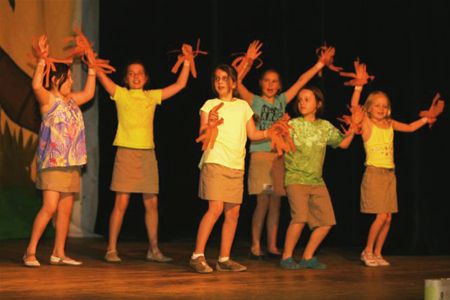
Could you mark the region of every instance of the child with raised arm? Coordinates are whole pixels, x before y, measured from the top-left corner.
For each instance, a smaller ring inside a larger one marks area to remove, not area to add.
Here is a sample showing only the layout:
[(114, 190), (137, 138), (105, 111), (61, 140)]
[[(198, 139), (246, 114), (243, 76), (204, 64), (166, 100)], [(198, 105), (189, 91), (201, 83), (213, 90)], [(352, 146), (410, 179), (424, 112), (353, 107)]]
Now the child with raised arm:
[[(45, 229), (52, 217), (56, 214), (55, 223), (55, 239), (54, 246), (50, 259), (50, 264), (59, 265), (79, 265), (83, 263), (67, 256), (65, 250), (65, 246), (75, 194), (79, 193), (80, 187), (81, 168), (87, 161), (85, 135), (85, 130), (82, 113), (79, 107), (93, 98), (95, 90), (95, 69), (89, 68), (87, 78), (84, 89), (79, 92), (72, 92), (72, 76), (69, 64), (53, 62), (48, 56), (49, 49), (46, 36), (41, 36), (36, 50), (39, 57), (32, 81), (32, 88), (40, 107), (42, 119), (39, 135), (39, 142), (37, 150), (37, 161), (38, 169), (36, 183), (36, 187), (43, 192), (43, 201), (42, 206), (35, 218), (29, 243), (23, 258), (24, 265), (28, 267), (39, 267), (41, 263), (37, 260), (36, 253), (38, 243)], [(46, 64), (49, 71), (48, 78), (49, 86), (45, 87), (43, 83)], [(95, 57), (87, 57), (90, 62)], [(55, 67), (50, 67), (50, 63)]]
[(116, 84), (104, 73), (98, 72), (97, 77), (116, 105), (118, 117), (118, 127), (113, 145), (117, 147), (111, 186), (111, 190), (116, 192), (114, 207), (110, 217), (109, 228), (109, 237), (105, 260), (109, 262), (121, 262), (117, 249), (117, 242), (125, 212), (127, 208), (131, 193), (142, 193), (145, 210), (145, 221), (149, 244), (146, 259), (150, 261), (163, 262), (168, 262), (172, 259), (164, 255), (158, 247), (158, 201), (159, 185), (157, 160), (155, 154), (155, 146), (153, 136), (153, 127), (154, 113), (157, 105), (176, 94), (186, 86), (189, 75), (189, 61), (185, 60), (181, 71), (176, 82), (162, 89), (143, 90), (148, 80), (148, 75), (143, 63), (139, 61), (130, 62), (127, 66), (124, 80), (126, 87), (122, 87)]
[[(300, 116), (288, 122), (291, 128), (291, 136), (296, 147), (296, 151), (285, 154), (285, 166), (286, 170), (285, 181), (292, 219), (287, 229), (284, 248), (280, 265), (283, 269), (298, 269), (302, 268), (325, 269), (326, 265), (320, 262), (314, 254), (316, 250), (336, 222), (330, 196), (322, 176), (323, 166), (327, 145), (335, 148), (339, 147), (345, 149), (350, 145), (354, 135), (352, 131), (347, 132), (346, 137), (328, 121), (318, 118), (317, 114), (323, 110), (324, 100), (322, 92), (317, 87), (304, 87), (299, 93), (295, 101), (294, 111)], [(312, 231), (300, 262), (294, 260), (292, 255), (306, 223)]]
[(243, 195), (244, 162), (245, 158), (245, 145), (248, 137), (252, 140), (260, 140), (268, 138), (271, 134), (268, 130), (261, 131), (257, 130), (252, 117), (253, 113), (249, 105), (243, 100), (233, 97), (237, 84), (237, 73), (233, 68), (227, 65), (220, 65), (214, 69), (212, 77), (212, 84), (218, 98), (207, 100), (200, 110), (201, 124), (200, 128), (204, 128), (223, 120), (223, 124), (217, 127), (218, 131), (213, 148), (208, 147), (203, 154), (199, 166), (201, 168), (199, 188), (199, 197), (208, 201), (208, 209), (201, 220), (198, 229), (195, 248), (190, 260), (190, 265), (193, 270), (199, 273), (210, 273), (214, 270), (208, 265), (204, 254), (206, 245), (211, 232), (219, 217), (224, 213), (224, 221), (222, 226), (220, 252), (216, 267), (216, 271), (246, 271), (246, 267), (230, 258), (231, 249), (235, 234)]
[[(392, 214), (398, 212), (394, 155), (394, 131), (414, 132), (426, 124), (435, 121), (429, 118), (424, 117), (409, 124), (399, 122), (391, 118), (391, 103), (387, 95), (380, 91), (371, 92), (364, 104), (364, 116), (362, 120), (361, 134), (366, 156), (365, 165), (366, 167), (361, 184), (361, 192), (360, 207), (361, 213), (374, 214), (375, 218), (369, 229), (366, 245), (360, 256), (362, 262), (368, 267), (387, 266), (391, 264), (382, 257), (382, 249), (390, 228)], [(351, 104), (353, 108), (357, 107), (361, 94), (363, 84), (355, 86)], [(361, 76), (365, 74), (356, 73)]]
[[(277, 245), (277, 238), (280, 210), (280, 197), (285, 195), (283, 158), (271, 150), (270, 141), (252, 141), (249, 150), (251, 154), (250, 160), (248, 182), (248, 191), (250, 195), (256, 195), (257, 201), (252, 220), (252, 242), (249, 257), (253, 259), (262, 259), (266, 256), (273, 258), (280, 258), (281, 254)], [(246, 55), (248, 64), (238, 75), (238, 84), (237, 88), (240, 96), (249, 103), (254, 113), (257, 128), (264, 131), (284, 115), (287, 104), (292, 101), (300, 89), (320, 71), (334, 55), (334, 48), (326, 48), (322, 51), (316, 64), (300, 76), (295, 83), (285, 91), (281, 92), (282, 86), (279, 72), (272, 69), (267, 70), (262, 74), (259, 84), (261, 91), (261, 95), (257, 95), (249, 91), (242, 82), (251, 66), (251, 62), (255, 61), (261, 54), (260, 49), (262, 45), (259, 41), (254, 41), (249, 45)], [(260, 243), (266, 214), (267, 252), (265, 256)]]

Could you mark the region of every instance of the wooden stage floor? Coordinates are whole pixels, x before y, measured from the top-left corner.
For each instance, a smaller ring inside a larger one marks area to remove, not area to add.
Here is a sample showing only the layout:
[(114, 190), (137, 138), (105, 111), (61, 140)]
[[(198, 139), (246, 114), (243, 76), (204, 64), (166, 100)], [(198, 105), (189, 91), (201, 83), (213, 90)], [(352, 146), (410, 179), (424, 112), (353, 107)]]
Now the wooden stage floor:
[[(125, 241), (119, 244), (123, 262), (119, 264), (106, 263), (102, 259), (106, 242), (102, 239), (68, 239), (68, 254), (85, 262), (81, 267), (53, 266), (48, 264), (48, 258), (51, 252), (52, 240), (42, 240), (38, 253), (42, 266), (36, 269), (22, 267), (21, 256), (26, 246), (27, 240), (12, 240), (0, 241), (0, 299), (34, 299), (38, 298), (71, 299), (123, 299), (127, 298), (146, 299), (177, 298), (198, 299), (393, 299), (423, 299), (424, 279), (443, 278), (450, 278), (450, 256), (392, 256), (388, 257), (393, 266), (387, 267), (367, 268), (359, 262), (359, 251), (324, 247), (319, 254), (320, 260), (329, 265), (327, 270), (300, 270), (288, 271), (280, 269), (276, 260), (259, 262), (247, 259), (248, 243), (237, 242), (233, 249), (234, 258), (249, 267), (247, 272), (239, 273), (215, 272), (211, 274), (197, 274), (190, 271), (187, 263), (193, 247), (193, 241), (180, 241), (161, 244), (161, 250), (174, 258), (174, 262), (167, 264), (145, 262), (146, 243)], [(207, 248), (207, 258), (213, 267), (217, 256), (217, 246), (212, 244)]]

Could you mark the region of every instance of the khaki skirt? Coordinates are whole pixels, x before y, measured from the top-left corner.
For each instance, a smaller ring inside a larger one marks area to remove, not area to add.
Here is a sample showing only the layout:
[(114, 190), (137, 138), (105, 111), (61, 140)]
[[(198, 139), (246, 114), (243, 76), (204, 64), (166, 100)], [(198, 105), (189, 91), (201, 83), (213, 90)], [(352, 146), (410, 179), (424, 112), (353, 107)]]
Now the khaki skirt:
[(72, 166), (70, 167), (66, 167), (48, 168), (37, 172), (36, 187), (41, 190), (47, 190), (65, 193), (80, 193), (81, 173), (81, 166)]
[(243, 196), (243, 186), (244, 170), (232, 169), (218, 164), (210, 163), (205, 163), (202, 167), (200, 175), (199, 186), (199, 197), (204, 200), (211, 200), (220, 201), (228, 203), (232, 203), (241, 204)]
[(116, 154), (111, 184), (110, 188), (112, 191), (130, 193), (140, 193), (159, 194), (159, 182), (157, 162), (154, 149), (135, 149), (120, 147), (118, 147)]
[(252, 152), (251, 154), (248, 179), (248, 192), (250, 195), (267, 194), (272, 194), (280, 196), (286, 196), (286, 191), (284, 185), (284, 156), (279, 157), (276, 153), (270, 152)]
[(381, 213), (397, 213), (398, 211), (396, 185), (396, 178), (394, 169), (389, 169), (367, 166), (361, 184), (361, 192), (360, 211), (363, 213), (370, 213), (374, 214)]

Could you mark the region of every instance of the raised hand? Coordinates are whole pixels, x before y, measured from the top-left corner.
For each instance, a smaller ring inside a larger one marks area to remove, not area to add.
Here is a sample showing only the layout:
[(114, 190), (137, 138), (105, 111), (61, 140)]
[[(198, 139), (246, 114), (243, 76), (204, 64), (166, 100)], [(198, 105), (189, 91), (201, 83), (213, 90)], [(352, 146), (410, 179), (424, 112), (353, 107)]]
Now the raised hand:
[(419, 114), (420, 117), (424, 117), (428, 118), (429, 127), (431, 128), (432, 126), (436, 121), (438, 116), (443, 112), (445, 105), (444, 99), (440, 99), (441, 96), (440, 93), (436, 93), (436, 94), (432, 101), (430, 108), (427, 110), (421, 111)]
[(33, 36), (32, 41), (32, 52), (31, 56), (37, 61), (40, 59), (45, 59), (48, 57), (49, 51), (49, 46), (47, 40), (47, 36), (45, 35), (41, 35), (37, 41)]
[(370, 75), (368, 74), (366, 65), (362, 63), (361, 64), (358, 57), (354, 62), (355, 73), (347, 72), (339, 72), (340, 76), (354, 78), (344, 83), (344, 85), (349, 86), (362, 86), (368, 83), (369, 80), (374, 80), (376, 76)]
[(67, 43), (68, 42), (75, 41), (75, 46), (71, 50), (70, 58), (80, 57), (83, 62), (90, 68), (92, 68), (99, 72), (108, 74), (116, 71), (114, 67), (110, 65), (108, 60), (97, 58), (97, 53), (94, 52), (92, 48), (92, 44), (79, 28), (75, 28), (74, 31), (76, 33), (76, 37), (69, 37), (65, 39)]
[[(338, 67), (334, 65), (334, 59), (336, 51), (334, 47), (327, 46), (325, 42), (324, 45), (316, 49), (316, 53), (319, 57), (319, 61), (321, 62), (325, 65), (332, 71), (337, 72), (339, 72), (343, 69), (340, 67)], [(318, 76), (322, 76), (322, 72), (320, 71)]]
[(45, 77), (45, 81), (44, 86), (49, 88), (50, 82), (50, 70), (56, 70), (54, 63), (60, 63), (71, 64), (73, 59), (59, 59), (53, 58), (49, 56), (49, 47), (46, 35), (41, 35), (37, 41), (33, 36), (32, 41), (32, 52), (33, 53), (29, 54), (35, 62), (39, 62), (42, 58), (44, 61), (44, 70), (43, 72)]
[(181, 65), (185, 60), (189, 61), (190, 71), (193, 77), (197, 79), (197, 72), (196, 70), (194, 58), (200, 54), (205, 55), (209, 54), (208, 53), (208, 52), (200, 50), (200, 39), (198, 39), (197, 42), (196, 48), (194, 51), (191, 45), (187, 44), (182, 44), (181, 50), (177, 50), (169, 51), (169, 53), (179, 53), (178, 58), (177, 56), (177, 61), (170, 71), (173, 73), (177, 73), (179, 68)]
[(251, 68), (255, 60), (259, 61), (255, 68), (259, 69), (263, 64), (262, 60), (258, 57), (263, 53), (260, 50), (263, 44), (258, 40), (254, 40), (249, 46), (246, 53), (234, 53), (231, 55), (240, 55), (235, 58), (231, 64), (238, 74), (238, 79), (243, 79)]
[(258, 40), (256, 40), (251, 43), (250, 44), (248, 48), (246, 53), (246, 57), (254, 61), (255, 60), (263, 53), (260, 50), (263, 44)]

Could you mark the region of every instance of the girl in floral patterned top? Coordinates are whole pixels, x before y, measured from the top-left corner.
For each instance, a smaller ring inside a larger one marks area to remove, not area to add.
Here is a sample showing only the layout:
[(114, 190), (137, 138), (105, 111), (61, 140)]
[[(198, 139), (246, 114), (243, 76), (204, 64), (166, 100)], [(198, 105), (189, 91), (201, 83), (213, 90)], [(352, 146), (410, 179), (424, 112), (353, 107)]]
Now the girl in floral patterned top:
[(23, 259), (24, 265), (30, 267), (39, 267), (40, 264), (36, 257), (36, 248), (42, 234), (50, 220), (56, 214), (55, 226), (56, 230), (54, 247), (50, 259), (50, 264), (80, 265), (80, 262), (66, 256), (65, 251), (65, 245), (74, 198), (80, 189), (80, 174), (81, 166), (86, 164), (86, 150), (83, 118), (79, 106), (87, 102), (93, 98), (95, 90), (95, 70), (90, 68), (84, 90), (76, 93), (72, 93), (72, 79), (70, 66), (62, 63), (55, 63), (55, 69), (50, 72), (50, 84), (49, 88), (44, 88), (43, 83), (45, 60), (48, 56), (48, 46), (44, 35), (39, 40), (40, 57), (32, 81), (32, 88), (39, 103), (42, 120), (39, 136), (39, 145), (37, 150), (38, 170), (36, 186), (43, 191), (43, 204), (34, 221), (30, 240)]

